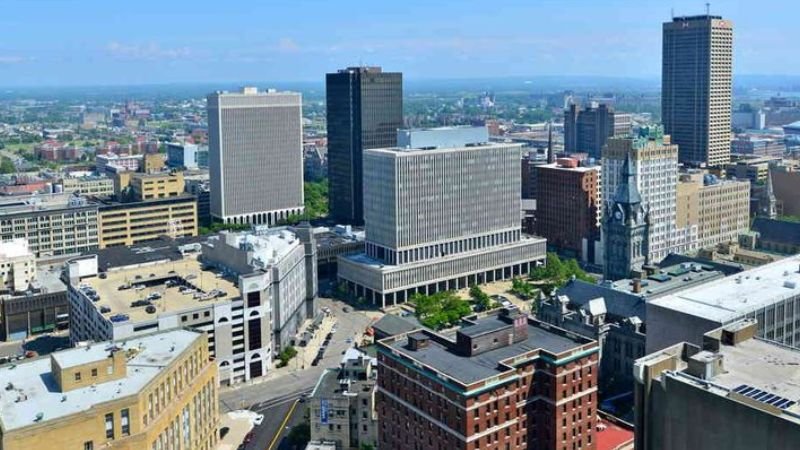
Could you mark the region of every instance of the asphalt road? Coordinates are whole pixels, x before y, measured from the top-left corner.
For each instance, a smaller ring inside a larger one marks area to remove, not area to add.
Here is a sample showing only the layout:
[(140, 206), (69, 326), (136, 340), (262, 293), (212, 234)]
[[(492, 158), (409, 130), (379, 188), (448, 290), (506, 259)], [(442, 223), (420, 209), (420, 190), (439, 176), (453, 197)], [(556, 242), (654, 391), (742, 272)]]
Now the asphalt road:
[[(244, 448), (262, 450), (291, 450), (286, 438), (291, 427), (303, 421), (307, 403), (299, 401), (304, 394), (310, 394), (325, 369), (339, 367), (343, 352), (352, 346), (352, 342), (346, 342), (364, 331), (371, 320), (364, 312), (355, 310), (347, 313), (343, 311), (344, 303), (327, 299), (320, 299), (320, 307), (329, 306), (337, 319), (336, 331), (319, 365), (291, 372), (281, 377), (221, 391), (220, 396), (220, 410), (225, 411), (240, 409), (248, 409), (264, 415), (264, 422), (253, 429), (253, 440)], [(291, 417), (286, 418), (291, 409)], [(294, 410), (291, 406), (296, 403)], [(274, 440), (274, 447), (270, 447)]]

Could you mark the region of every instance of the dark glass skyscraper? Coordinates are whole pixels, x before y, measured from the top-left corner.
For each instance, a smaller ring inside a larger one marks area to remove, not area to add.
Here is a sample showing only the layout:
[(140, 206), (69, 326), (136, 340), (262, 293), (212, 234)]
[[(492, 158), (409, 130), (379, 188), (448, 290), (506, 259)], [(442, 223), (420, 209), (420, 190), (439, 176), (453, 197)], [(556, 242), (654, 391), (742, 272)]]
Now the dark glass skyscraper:
[(403, 128), (402, 101), (402, 73), (383, 72), (380, 67), (351, 67), (326, 75), (329, 194), (331, 216), (337, 220), (345, 223), (357, 225), (363, 224), (363, 186), (362, 153), (364, 149), (394, 147), (397, 143), (397, 129)]

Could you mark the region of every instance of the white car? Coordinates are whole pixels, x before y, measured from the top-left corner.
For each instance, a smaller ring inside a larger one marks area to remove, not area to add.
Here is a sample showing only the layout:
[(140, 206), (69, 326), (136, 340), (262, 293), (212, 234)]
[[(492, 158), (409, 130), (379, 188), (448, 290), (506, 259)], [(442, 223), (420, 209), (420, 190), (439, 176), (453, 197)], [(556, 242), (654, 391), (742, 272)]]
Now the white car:
[(264, 419), (264, 415), (262, 414), (258, 414), (254, 416), (253, 421), (253, 422), (255, 426), (259, 426), (263, 423)]

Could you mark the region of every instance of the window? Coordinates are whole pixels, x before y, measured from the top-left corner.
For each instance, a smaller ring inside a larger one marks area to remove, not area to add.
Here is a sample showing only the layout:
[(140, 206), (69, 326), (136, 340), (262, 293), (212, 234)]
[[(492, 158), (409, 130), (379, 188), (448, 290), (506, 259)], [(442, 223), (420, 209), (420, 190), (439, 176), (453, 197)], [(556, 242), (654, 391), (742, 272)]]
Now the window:
[(109, 413), (105, 415), (105, 422), (106, 438), (110, 439), (114, 439), (114, 417), (113, 413)]
[(247, 307), (256, 307), (260, 306), (260, 292), (256, 291), (255, 292), (251, 292), (247, 293)]
[(98, 370), (97, 368), (93, 368), (92, 370), (91, 368), (91, 376), (93, 377), (97, 377), (98, 375)]
[(88, 441), (84, 443), (84, 450), (94, 450), (93, 443), (93, 441)]
[(80, 372), (76, 372), (74, 375), (74, 378), (76, 382), (80, 382), (81, 380), (81, 374)]
[(120, 413), (121, 417), (121, 432), (124, 437), (130, 435), (129, 409), (125, 408), (127, 409), (122, 409)]

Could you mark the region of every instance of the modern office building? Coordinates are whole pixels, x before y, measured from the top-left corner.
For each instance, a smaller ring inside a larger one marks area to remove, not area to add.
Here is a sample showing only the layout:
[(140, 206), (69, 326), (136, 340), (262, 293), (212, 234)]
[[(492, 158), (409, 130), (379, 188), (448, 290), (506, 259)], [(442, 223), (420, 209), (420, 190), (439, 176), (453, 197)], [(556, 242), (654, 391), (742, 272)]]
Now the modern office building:
[(0, 370), (0, 380), (6, 391), (0, 401), (0, 446), (7, 450), (50, 449), (55, 448), (91, 450), (105, 448), (131, 450), (175, 448), (182, 449), (213, 450), (217, 444), (218, 405), (217, 368), (209, 354), (205, 334), (184, 330), (174, 330), (123, 341), (99, 343), (53, 353), (49, 356), (16, 363)]
[(343, 356), (339, 368), (325, 370), (310, 396), (309, 415), (311, 441), (334, 443), (334, 449), (351, 450), (360, 450), (368, 446), (378, 448), (378, 420), (376, 408), (377, 374), (377, 359), (355, 348), (349, 348)]
[(750, 220), (750, 181), (726, 180), (698, 170), (690, 170), (680, 174), (680, 180), (677, 186), (676, 219), (677, 228), (685, 228), (696, 227), (698, 231), (696, 248), (712, 248), (720, 244), (738, 242), (739, 236), (749, 230)]
[(795, 449), (800, 441), (800, 391), (796, 382), (800, 375), (800, 351), (754, 337), (758, 327), (752, 319), (728, 324), (705, 333), (700, 342), (682, 342), (660, 349), (637, 361), (634, 372), (636, 380), (635, 387), (635, 448), (645, 450), (675, 450), (690, 449), (723, 450), (765, 449), (786, 450)]
[(747, 155), (781, 157), (786, 153), (786, 145), (784, 139), (779, 137), (765, 136), (756, 136), (747, 134), (738, 135), (731, 143), (731, 147), (732, 153)]
[(173, 238), (198, 236), (197, 203), (195, 196), (182, 194), (177, 196), (162, 198), (154, 198), (143, 201), (120, 202), (103, 200), (99, 207), (98, 219), (99, 249), (116, 246), (129, 246), (158, 239), (164, 235)]
[(269, 321), (273, 335), (271, 341), (276, 352), (296, 343), (295, 338), (304, 320), (314, 317), (317, 290), (316, 259), (316, 243), (309, 227), (299, 227), (291, 230), (284, 228), (267, 228), (263, 226), (257, 228), (252, 232), (231, 233), (223, 232), (203, 243), (202, 262), (206, 265), (215, 268), (232, 277), (243, 279), (259, 274), (266, 280), (265, 292), (272, 303)]
[(684, 253), (692, 249), (692, 241), (696, 239), (696, 229), (680, 230), (676, 228), (676, 188), (678, 180), (678, 147), (672, 143), (669, 135), (664, 135), (660, 127), (642, 128), (637, 136), (628, 138), (610, 138), (604, 151), (602, 162), (602, 197), (607, 207), (612, 202), (620, 184), (628, 179), (623, 178), (623, 167), (630, 154), (630, 165), (641, 200), (641, 204), (648, 213), (650, 221), (648, 255), (652, 263), (658, 262), (671, 252)]
[(681, 162), (692, 165), (722, 166), (730, 161), (732, 94), (732, 67), (733, 23), (718, 16), (703, 15), (695, 16), (674, 17), (671, 21), (663, 24), (662, 81), (662, 119), (665, 129), (679, 149)]
[(701, 344), (705, 333), (718, 327), (746, 318), (756, 319), (758, 324), (758, 336), (787, 346), (800, 347), (800, 328), (796, 325), (800, 318), (800, 255), (795, 255), (671, 295), (647, 302), (647, 352), (653, 352), (684, 341), (697, 345)]
[(362, 225), (364, 221), (363, 178), (363, 151), (367, 149), (395, 147), (397, 143), (397, 130), (403, 127), (402, 73), (396, 72), (385, 72), (379, 67), (350, 67), (326, 75), (326, 96), (328, 151), (328, 170), (331, 215), (340, 223)]
[(211, 190), (211, 214), (215, 219), (225, 223), (273, 225), (293, 214), (303, 213), (302, 102), (300, 94), (270, 90), (263, 93), (252, 87), (246, 87), (239, 93), (218, 92), (208, 96), (209, 138), (209, 159)]
[(609, 137), (623, 137), (629, 135), (632, 131), (632, 119), (629, 114), (615, 113), (612, 108), (604, 104), (594, 104), (584, 108), (571, 104), (564, 114), (564, 149), (566, 153), (586, 153), (592, 158), (599, 160), (602, 156), (603, 149)]
[(536, 214), (536, 234), (547, 239), (548, 246), (552, 246), (563, 252), (569, 253), (585, 262), (595, 263), (596, 246), (600, 239), (600, 213), (602, 209), (600, 201), (600, 166), (579, 166), (577, 160), (569, 158), (560, 158), (556, 163), (537, 166), (537, 186), (536, 190), (538, 194)]
[(166, 172), (149, 173), (131, 172), (122, 172), (118, 173), (114, 176), (115, 184), (115, 194), (118, 201), (144, 201), (163, 198), (176, 197), (184, 193), (185, 187), (183, 172), (179, 171), (170, 171)]
[(38, 258), (82, 253), (96, 249), (99, 243), (98, 220), (98, 205), (76, 194), (50, 194), (48, 195), (35, 195), (5, 200), (0, 203), (0, 240), (25, 239), (32, 253)]
[(548, 160), (537, 158), (536, 153), (528, 153), (523, 155), (521, 162), (521, 196), (522, 200), (535, 200), (537, 197), (537, 188), (538, 182), (537, 178), (538, 172), (538, 167), (542, 165), (548, 164)]
[(633, 168), (633, 159), (629, 152), (622, 169), (622, 180), (618, 183), (616, 191), (607, 206), (603, 215), (602, 228), (604, 251), (604, 279), (611, 281), (630, 277), (635, 272), (641, 272), (644, 266), (653, 262), (650, 257), (651, 234), (649, 230), (652, 224), (650, 213), (643, 205), (642, 197), (637, 188), (637, 178)]
[(417, 149), (392, 148), (364, 150), (364, 178), (366, 242), (364, 254), (339, 257), (338, 277), (354, 295), (376, 305), (385, 306), (407, 301), (415, 292), (427, 293), (460, 288), (528, 273), (545, 258), (545, 239), (522, 236), (520, 218), (520, 145), (462, 142), (460, 146), (452, 147)]
[(467, 319), (465, 325), (453, 334), (443, 335), (424, 329), (387, 338), (378, 342), (378, 385), (379, 447), (395, 449), (438, 448), (471, 450), (488, 449), (597, 449), (596, 436), (598, 342), (524, 316), (515, 309), (504, 309), (498, 314)]
[(166, 143), (167, 157), (166, 163), (168, 167), (180, 169), (197, 169), (199, 165), (197, 157), (198, 151), (198, 147), (196, 144), (184, 143)]
[(123, 340), (159, 331), (189, 328), (206, 332), (208, 354), (219, 368), (220, 384), (229, 385), (259, 377), (271, 370), (273, 355), (272, 335), (273, 297), (270, 272), (257, 270), (245, 276), (235, 277), (209, 267), (198, 259), (198, 253), (203, 251), (203, 245), (196, 240), (162, 240), (144, 245), (110, 248), (89, 256), (74, 259), (67, 264), (68, 292), (70, 304), (70, 338), (72, 343), (86, 341)]

